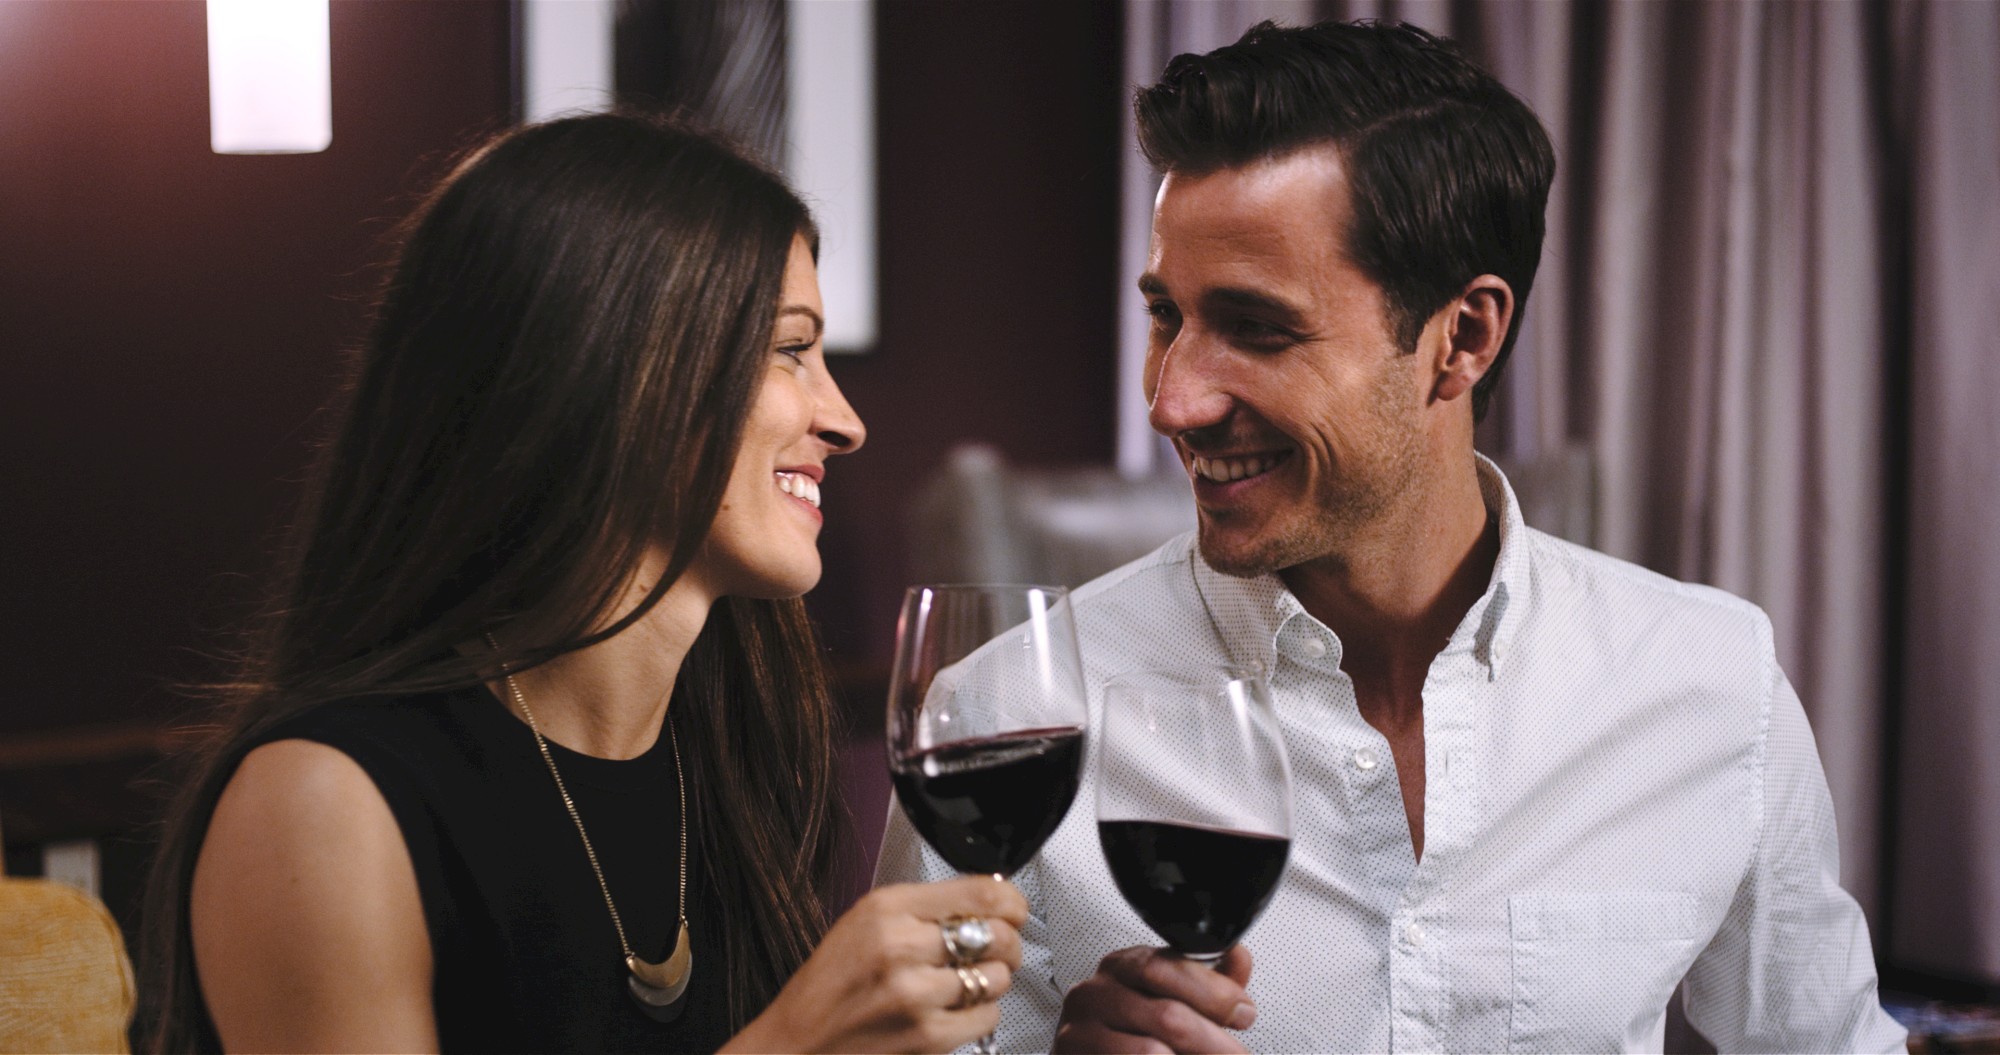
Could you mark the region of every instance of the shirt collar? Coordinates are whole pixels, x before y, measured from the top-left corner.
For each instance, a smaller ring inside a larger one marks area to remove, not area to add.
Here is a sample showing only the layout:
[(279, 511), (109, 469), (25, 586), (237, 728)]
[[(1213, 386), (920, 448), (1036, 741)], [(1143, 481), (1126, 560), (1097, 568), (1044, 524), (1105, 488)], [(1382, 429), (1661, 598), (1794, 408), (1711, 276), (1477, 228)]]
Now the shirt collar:
[[(1526, 596), (1527, 580), (1526, 527), (1513, 489), (1497, 465), (1483, 455), (1475, 454), (1482, 496), (1488, 511), (1499, 519), (1499, 552), (1487, 589), (1466, 613), (1441, 654), (1469, 653), (1487, 668), (1489, 679), (1496, 678), (1513, 633), (1521, 621), (1521, 602)], [(1191, 569), (1197, 591), (1233, 665), (1256, 666), (1268, 673), (1275, 669), (1277, 639), (1287, 622), (1296, 617), (1313, 618), (1277, 575), (1268, 574), (1249, 579), (1232, 577), (1212, 569), (1201, 556), (1198, 545), (1192, 545)], [(1337, 666), (1340, 657), (1337, 650), (1327, 658)]]

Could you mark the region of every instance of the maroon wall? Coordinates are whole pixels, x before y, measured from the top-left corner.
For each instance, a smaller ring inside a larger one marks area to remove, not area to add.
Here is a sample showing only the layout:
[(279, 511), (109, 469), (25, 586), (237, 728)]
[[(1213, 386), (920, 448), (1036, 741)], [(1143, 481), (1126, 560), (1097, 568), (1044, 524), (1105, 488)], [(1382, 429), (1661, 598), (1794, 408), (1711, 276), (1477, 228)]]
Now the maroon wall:
[[(334, 145), (316, 156), (215, 156), (207, 147), (204, 7), (196, 0), (12, 0), (0, 4), (0, 285), (0, 469), (10, 513), (0, 520), (0, 606), (7, 612), (9, 685), (0, 698), (0, 734), (169, 717), (177, 704), (165, 683), (213, 674), (198, 655), (235, 616), (291, 497), (342, 349), (360, 337), (385, 231), (454, 146), (509, 117), (509, 5), (502, 0), (333, 3)], [(837, 360), (835, 372), (872, 429), (867, 450), (836, 463), (829, 489), (828, 578), (813, 600), (841, 664), (875, 669), (886, 661), (895, 601), (908, 573), (904, 517), (912, 493), (955, 442), (981, 439), (1025, 464), (1099, 464), (1111, 458), (1120, 78), (1117, 4), (986, 2), (881, 4), (878, 11), (882, 335), (875, 353)]]
[(511, 115), (509, 6), (504, 0), (332, 4), (334, 142), (326, 153), (294, 156), (217, 156), (208, 149), (205, 7), (197, 0), (12, 0), (0, 4), (0, 428), (0, 474), (8, 512), (0, 520), (0, 603), (5, 612), (6, 680), (0, 692), (0, 742), (27, 730), (169, 717), (179, 707), (165, 682), (213, 673), (191, 650), (215, 643), (203, 630), (229, 618), (289, 500), (342, 348), (359, 337), (387, 222), (436, 169), (440, 152)]
[[(15, 842), (111, 833), (143, 821), (153, 799), (128, 785), (152, 756), (142, 730), (184, 717), (171, 681), (213, 677), (218, 630), (239, 620), (302, 474), (343, 350), (361, 338), (386, 231), (457, 145), (510, 119), (510, 5), (504, 0), (334, 0), (334, 144), (317, 156), (220, 157), (208, 151), (204, 10), (199, 0), (0, 0), (0, 471), (0, 581), (8, 675), (0, 693), (0, 808)], [(887, 789), (879, 758), (880, 685), (912, 541), (904, 536), (910, 498), (955, 442), (982, 440), (1024, 465), (1102, 464), (1112, 457), (1121, 47), (1118, 4), (971, 0), (948, 4), (887, 1), (877, 5), (882, 338), (872, 354), (838, 359), (833, 369), (872, 430), (866, 451), (835, 463), (827, 492), (826, 579), (813, 597), (857, 722), (846, 781), (861, 830), (860, 857), (871, 858)], [(107, 900), (125, 910), (142, 844), (107, 843)]]
[(835, 358), (832, 370), (871, 431), (865, 450), (829, 465), (824, 582), (810, 598), (838, 662), (849, 673), (858, 719), (879, 722), (882, 705), (869, 672), (886, 670), (900, 590), (909, 580), (905, 518), (912, 495), (957, 442), (990, 442), (1014, 461), (1034, 465), (1107, 464), (1113, 457), (1116, 325), (1122, 40), (1117, 3), (952, 2), (878, 4), (878, 126), (881, 234), (881, 339), (872, 355)]

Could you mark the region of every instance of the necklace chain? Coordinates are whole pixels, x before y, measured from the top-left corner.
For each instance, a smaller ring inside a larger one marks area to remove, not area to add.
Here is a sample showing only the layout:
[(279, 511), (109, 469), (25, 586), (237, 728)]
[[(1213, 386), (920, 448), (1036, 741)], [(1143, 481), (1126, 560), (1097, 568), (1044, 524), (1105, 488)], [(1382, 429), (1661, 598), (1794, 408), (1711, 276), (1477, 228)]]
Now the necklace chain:
[[(635, 956), (597, 856), (579, 813), (554, 761), (546, 740), (511, 670), (503, 667), (503, 680), (515, 705), (520, 709), (535, 738), (537, 748), (557, 787), (566, 810), (578, 832), (588, 860), (610, 915), (624, 955), (629, 958)], [(678, 907), (680, 922), (685, 926), (687, 845), (688, 827), (684, 779), (675, 731), (670, 721), (666, 723), (673, 755), (680, 806), (680, 849)], [(489, 633), (486, 638), (489, 645), (498, 652), (497, 643)]]

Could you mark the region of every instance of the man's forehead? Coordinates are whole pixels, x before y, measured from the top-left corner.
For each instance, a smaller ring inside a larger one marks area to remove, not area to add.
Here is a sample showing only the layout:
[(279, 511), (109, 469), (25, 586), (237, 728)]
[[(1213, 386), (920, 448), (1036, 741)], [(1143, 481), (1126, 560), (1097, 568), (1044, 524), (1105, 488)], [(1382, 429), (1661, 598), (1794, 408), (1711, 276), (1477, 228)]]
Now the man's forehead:
[(1339, 150), (1333, 144), (1317, 144), (1231, 166), (1194, 170), (1171, 170), (1164, 175), (1155, 203), (1155, 215), (1177, 203), (1246, 208), (1269, 206), (1293, 210), (1332, 211), (1343, 216), (1348, 206), (1346, 169)]
[(1337, 152), (1328, 147), (1305, 149), (1241, 166), (1196, 172), (1169, 172), (1157, 198), (1145, 287), (1160, 287), (1198, 277), (1201, 286), (1259, 285), (1280, 275), (1310, 282), (1313, 272), (1340, 265), (1347, 207), (1346, 179)]

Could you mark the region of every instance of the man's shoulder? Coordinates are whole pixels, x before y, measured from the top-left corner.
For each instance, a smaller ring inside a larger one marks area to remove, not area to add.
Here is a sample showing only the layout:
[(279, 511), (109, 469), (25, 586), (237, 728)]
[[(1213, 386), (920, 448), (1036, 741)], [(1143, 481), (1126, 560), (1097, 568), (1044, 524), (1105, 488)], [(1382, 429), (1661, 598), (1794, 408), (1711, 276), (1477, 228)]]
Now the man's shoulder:
[(1080, 609), (1113, 609), (1127, 605), (1151, 606), (1162, 602), (1160, 583), (1173, 579), (1160, 573), (1178, 571), (1187, 572), (1195, 558), (1195, 532), (1190, 531), (1174, 537), (1151, 552), (1094, 578), (1071, 591), (1073, 603)]
[(1677, 579), (1623, 559), (1529, 528), (1524, 537), (1536, 604), (1560, 613), (1566, 622), (1591, 624), (1599, 634), (1663, 635), (1681, 641), (1685, 647), (1700, 647), (1705, 640), (1726, 640), (1739, 647), (1730, 649), (1762, 663), (1775, 661), (1775, 643), (1770, 617), (1756, 604), (1720, 588)]

